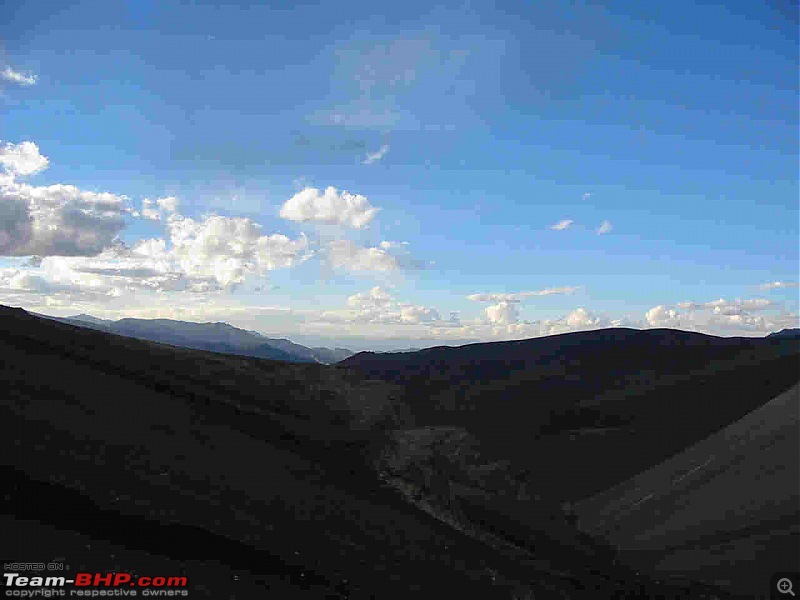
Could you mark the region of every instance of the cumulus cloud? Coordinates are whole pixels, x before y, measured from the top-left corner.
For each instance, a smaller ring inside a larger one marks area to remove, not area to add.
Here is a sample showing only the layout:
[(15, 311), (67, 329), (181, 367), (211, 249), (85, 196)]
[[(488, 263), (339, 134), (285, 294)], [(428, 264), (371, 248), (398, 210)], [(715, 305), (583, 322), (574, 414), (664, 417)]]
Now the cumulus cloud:
[[(729, 301), (721, 298), (710, 302), (682, 302), (673, 307), (662, 305), (654, 306), (645, 313), (645, 322), (647, 326), (673, 328), (709, 333), (736, 334), (758, 333), (762, 334), (788, 327), (796, 327), (798, 318), (795, 314), (780, 312), (774, 314), (779, 306), (770, 300), (761, 298)], [(769, 311), (773, 314), (760, 314)]]
[(27, 176), (41, 171), (48, 167), (49, 159), (41, 154), (37, 145), (30, 141), (25, 141), (19, 144), (5, 143), (0, 149), (0, 164), (7, 172), (13, 176)]
[(566, 230), (571, 227), (574, 221), (570, 219), (564, 219), (550, 226), (551, 230), (561, 231)]
[(385, 247), (362, 247), (349, 240), (337, 240), (329, 243), (327, 257), (330, 264), (333, 268), (355, 271), (379, 271), (386, 272), (401, 269), (400, 261)]
[(607, 234), (611, 232), (613, 228), (612, 224), (607, 220), (603, 220), (600, 224), (596, 231), (597, 235), (602, 235)]
[(124, 226), (124, 218), (127, 213), (124, 196), (80, 190), (74, 186), (60, 184), (38, 187), (10, 182), (0, 184), (0, 255), (11, 256), (39, 255), (86, 256), (95, 255), (112, 244)]
[(438, 323), (433, 327), (438, 334), (447, 337), (482, 339), (523, 339), (607, 327), (615, 327), (632, 324), (626, 319), (612, 320), (605, 316), (596, 315), (584, 307), (580, 307), (559, 318), (530, 321), (520, 319), (517, 304), (510, 302), (499, 302), (485, 309), (485, 317), (470, 321), (443, 324)]
[(146, 219), (156, 221), (161, 220), (161, 213), (157, 208), (155, 202), (148, 198), (143, 198), (142, 205), (141, 216)]
[[(177, 291), (204, 292), (224, 290), (242, 283), (251, 276), (264, 277), (272, 270), (290, 267), (313, 255), (304, 234), (294, 240), (282, 234), (265, 234), (258, 223), (246, 218), (230, 218), (212, 215), (197, 219), (186, 218), (177, 213), (179, 201), (171, 196), (143, 200), (141, 213), (131, 210), (125, 196), (85, 190), (66, 184), (35, 186), (20, 182), (18, 178), (47, 168), (48, 161), (33, 142), (0, 146), (0, 166), (4, 172), (0, 177), (0, 256), (29, 258), (18, 273), (3, 272), (0, 281), (4, 290), (4, 298), (18, 300), (21, 294), (39, 295), (44, 303), (52, 303), (74, 299), (119, 297), (130, 291), (172, 292)], [(129, 214), (163, 222), (165, 230), (164, 237), (141, 240), (127, 247), (119, 238)], [(385, 267), (386, 260), (369, 254), (365, 257), (354, 256), (357, 262)], [(377, 249), (388, 254), (388, 248)]]
[(307, 187), (285, 202), (280, 211), (280, 217), (290, 220), (301, 222), (314, 222), (339, 225), (361, 230), (370, 223), (378, 212), (377, 208), (373, 207), (365, 196), (350, 193), (346, 191), (339, 192), (335, 187), (329, 187), (323, 192), (315, 188)]
[(142, 211), (137, 215), (149, 220), (158, 221), (172, 214), (176, 213), (179, 202), (177, 198), (171, 196), (156, 199), (144, 198), (142, 202)]
[(379, 286), (375, 286), (368, 291), (356, 293), (348, 298), (347, 303), (350, 310), (345, 312), (329, 311), (324, 315), (328, 318), (337, 321), (393, 325), (416, 325), (433, 323), (441, 320), (440, 314), (435, 308), (396, 301), (389, 292)]
[(517, 304), (529, 298), (565, 294), (572, 294), (581, 288), (576, 286), (546, 288), (540, 290), (509, 293), (477, 293), (469, 295), (467, 299), (478, 302), (493, 303), (484, 310), (488, 322), (494, 325), (505, 326), (516, 325), (519, 321), (519, 311)]
[(199, 220), (173, 215), (167, 223), (171, 244), (170, 256), (180, 265), (181, 271), (192, 277), (212, 279), (224, 286), (240, 283), (250, 274), (262, 275), (271, 270), (293, 266), (309, 257), (308, 242), (304, 236), (293, 240), (282, 234), (263, 235), (259, 224), (247, 218), (231, 218), (214, 215)]
[(413, 324), (438, 321), (441, 318), (439, 312), (435, 309), (417, 305), (410, 305), (406, 306), (403, 306), (400, 311), (400, 318), (403, 323), (409, 323)]
[(0, 78), (6, 81), (24, 86), (30, 86), (36, 84), (37, 80), (36, 74), (26, 73), (14, 70), (11, 66), (6, 66), (0, 73)]
[(645, 317), (647, 324), (653, 327), (667, 327), (678, 326), (680, 323), (679, 315), (677, 311), (664, 305), (658, 305), (651, 308), (646, 312)]
[(485, 309), (486, 316), (490, 323), (501, 325), (507, 325), (515, 323), (518, 321), (519, 311), (517, 307), (514, 303), (506, 301), (501, 301), (496, 304), (490, 306)]
[(383, 144), (378, 151), (372, 153), (368, 153), (364, 159), (362, 164), (368, 165), (379, 161), (387, 155), (391, 147), (387, 144)]
[(103, 294), (97, 294), (94, 290), (72, 285), (67, 282), (54, 281), (39, 269), (31, 269), (1, 268), (0, 273), (0, 302), (13, 305), (54, 307), (65, 306), (73, 308), (85, 301), (97, 301)]
[(347, 301), (348, 306), (359, 309), (376, 308), (384, 307), (390, 305), (392, 301), (391, 295), (379, 286), (375, 286), (366, 292), (359, 292), (349, 297)]
[(161, 209), (169, 213), (173, 213), (177, 211), (179, 203), (179, 200), (175, 197), (170, 196), (168, 197), (157, 198), (156, 202), (157, 206)]
[(130, 247), (118, 244), (93, 257), (47, 257), (42, 260), (41, 269), (49, 281), (98, 294), (115, 297), (134, 291), (171, 292), (211, 292), (223, 290), (242, 283), (250, 276), (265, 276), (269, 271), (294, 266), (311, 256), (306, 237), (291, 239), (281, 234), (263, 235), (259, 225), (248, 219), (229, 218), (212, 215), (199, 220), (186, 218), (175, 215), (167, 223), (167, 237), (140, 240)]
[(45, 278), (30, 271), (10, 268), (0, 269), (0, 288), (15, 292), (44, 293), (51, 293), (59, 287), (56, 286)]
[(565, 322), (568, 327), (574, 329), (580, 329), (600, 326), (602, 324), (602, 320), (598, 317), (584, 308), (581, 307), (569, 313), (565, 318)]
[(45, 169), (49, 162), (32, 141), (19, 144), (5, 144), (0, 152), (0, 162), (6, 174), (0, 178), (0, 256), (52, 255), (73, 256), (94, 255), (113, 244), (124, 225), (124, 218), (128, 211), (125, 197), (105, 192), (84, 191), (70, 185), (33, 186), (16, 181), (17, 176), (29, 175)]
[(797, 288), (798, 286), (798, 282), (793, 282), (775, 281), (759, 285), (759, 289), (767, 291), (778, 289)]

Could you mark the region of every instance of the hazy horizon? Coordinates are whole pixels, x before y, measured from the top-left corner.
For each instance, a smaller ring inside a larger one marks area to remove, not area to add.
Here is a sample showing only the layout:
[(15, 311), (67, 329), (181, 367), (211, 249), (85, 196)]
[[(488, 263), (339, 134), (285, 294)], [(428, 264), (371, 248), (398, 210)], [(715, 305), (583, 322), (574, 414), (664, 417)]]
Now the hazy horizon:
[[(487, 340), (473, 339), (451, 339), (444, 342), (439, 339), (388, 337), (382, 338), (369, 338), (342, 335), (334, 337), (322, 337), (305, 334), (301, 331), (288, 331), (280, 332), (264, 330), (250, 329), (223, 321), (234, 327), (247, 331), (252, 331), (268, 338), (284, 338), (301, 345), (308, 347), (340, 348), (350, 350), (354, 352), (372, 351), (377, 352), (392, 352), (411, 351), (440, 346), (448, 346), (453, 347), (484, 342)], [(42, 316), (56, 318), (65, 318), (85, 316), (99, 318), (94, 315), (80, 314), (54, 315), (43, 313), (34, 313)], [(215, 323), (221, 321), (170, 319), (176, 321), (202, 324)], [(741, 337), (762, 337), (769, 334), (751, 332)], [(657, 327), (630, 327), (637, 330), (660, 329)], [(722, 335), (718, 337), (740, 337), (738, 336)], [(583, 329), (579, 331), (591, 331), (594, 329)], [(112, 322), (118, 319), (103, 319)], [(606, 327), (596, 327), (601, 330)], [(138, 318), (136, 317), (121, 317), (125, 318)], [(533, 337), (545, 337), (542, 335)]]

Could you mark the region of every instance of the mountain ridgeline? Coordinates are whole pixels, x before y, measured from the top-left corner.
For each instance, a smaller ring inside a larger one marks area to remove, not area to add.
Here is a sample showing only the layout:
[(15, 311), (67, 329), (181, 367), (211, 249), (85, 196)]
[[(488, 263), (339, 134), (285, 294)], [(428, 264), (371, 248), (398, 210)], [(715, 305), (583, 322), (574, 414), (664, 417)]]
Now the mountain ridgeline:
[(624, 480), (722, 428), (786, 390), (799, 379), (797, 337), (725, 338), (668, 329), (638, 330), (618, 328), (575, 333), (518, 341), (431, 348), (413, 353), (359, 353), (339, 363), (370, 377), (393, 383), (403, 389), (402, 399), (420, 424), (464, 427), (478, 439), (485, 451), (508, 458), (528, 471), (543, 493), (562, 501), (574, 501)]
[(336, 363), (353, 354), (350, 350), (339, 348), (311, 348), (280, 338), (270, 338), (256, 332), (240, 329), (223, 322), (207, 323), (199, 323), (167, 319), (144, 319), (126, 318), (114, 321), (101, 319), (84, 314), (55, 319), (71, 324), (98, 329), (125, 336), (168, 344), (181, 347), (274, 360), (328, 364)]

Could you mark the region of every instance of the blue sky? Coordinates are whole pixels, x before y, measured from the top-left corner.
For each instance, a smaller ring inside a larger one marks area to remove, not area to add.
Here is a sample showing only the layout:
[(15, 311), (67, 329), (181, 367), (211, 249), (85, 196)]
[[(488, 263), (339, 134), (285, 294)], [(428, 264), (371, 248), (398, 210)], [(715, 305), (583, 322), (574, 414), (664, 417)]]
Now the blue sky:
[[(398, 3), (379, 8), (366, 3), (225, 3), (137, 0), (52, 3), (12, 1), (1, 24), (0, 136), (6, 157), (0, 223), (10, 238), (0, 245), (0, 301), (58, 315), (84, 311), (103, 316), (172, 316), (196, 320), (219, 320), (304, 340), (344, 340), (367, 347), (522, 337), (609, 325), (668, 326), (726, 334), (758, 335), (797, 323), (798, 231), (797, 9), (787, 2), (673, 3), (488, 3)], [(99, 209), (94, 192), (110, 192), (118, 202), (113, 211)], [(161, 252), (147, 254), (142, 240), (163, 240)], [(26, 211), (33, 229), (22, 231), (14, 216)], [(158, 198), (177, 198), (170, 210), (156, 207)], [(144, 198), (160, 211), (144, 217)], [(51, 186), (74, 185), (70, 194)], [(70, 215), (89, 215), (78, 224)]]

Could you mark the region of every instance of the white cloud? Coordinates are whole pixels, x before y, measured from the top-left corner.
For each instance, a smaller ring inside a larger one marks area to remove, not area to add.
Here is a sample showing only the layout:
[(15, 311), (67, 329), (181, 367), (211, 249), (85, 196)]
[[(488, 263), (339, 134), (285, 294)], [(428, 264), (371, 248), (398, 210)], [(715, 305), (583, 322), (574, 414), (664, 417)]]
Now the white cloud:
[(770, 282), (760, 285), (759, 289), (767, 291), (776, 289), (797, 288), (799, 283), (795, 282), (773, 281), (775, 282)]
[(397, 257), (392, 254), (384, 247), (362, 247), (349, 240), (336, 240), (328, 244), (328, 252), (327, 257), (330, 264), (333, 268), (343, 269), (351, 271), (394, 271), (400, 269), (401, 265)]
[(438, 311), (432, 308), (416, 305), (405, 305), (400, 310), (400, 318), (403, 323), (414, 324), (432, 322), (437, 321), (441, 318)]
[(30, 141), (25, 141), (19, 144), (5, 143), (0, 149), (0, 164), (7, 172), (13, 176), (25, 176), (34, 174), (43, 170), (49, 165), (49, 159), (41, 154), (37, 145)]
[(26, 86), (34, 85), (37, 81), (37, 76), (29, 72), (28, 74), (16, 71), (9, 66), (6, 66), (0, 73), (0, 78), (15, 84)]
[(519, 324), (519, 311), (517, 304), (529, 298), (562, 294), (571, 294), (581, 288), (576, 286), (547, 288), (539, 290), (510, 293), (478, 293), (467, 296), (470, 301), (493, 303), (485, 309), (485, 314), (489, 323), (498, 326), (507, 326)]
[[(143, 200), (141, 213), (130, 210), (126, 197), (106, 192), (85, 191), (71, 185), (34, 186), (16, 181), (16, 176), (32, 174), (45, 168), (48, 162), (33, 142), (6, 144), (0, 151), (0, 163), (6, 172), (0, 179), (0, 256), (34, 256), (38, 259), (28, 266), (40, 267), (39, 279), (5, 279), (6, 289), (23, 292), (23, 283), (39, 282), (38, 291), (43, 294), (66, 290), (113, 296), (129, 290), (176, 291), (211, 291), (227, 288), (243, 282), (250, 276), (264, 276), (271, 270), (293, 266), (311, 256), (305, 235), (293, 240), (282, 234), (263, 235), (260, 225), (247, 218), (227, 218), (213, 215), (197, 220), (183, 217), (176, 213), (179, 201), (173, 196)], [(118, 240), (128, 214), (166, 222), (166, 238), (141, 240), (128, 249)], [(45, 281), (57, 287), (43, 287)]]
[(0, 179), (0, 256), (55, 255), (69, 256), (94, 255), (113, 244), (124, 225), (124, 218), (128, 211), (125, 197), (103, 192), (84, 191), (70, 185), (58, 184), (47, 186), (33, 186), (15, 181), (17, 176), (30, 175), (46, 168), (50, 161), (39, 152), (38, 146), (31, 141), (18, 144), (6, 143), (0, 150), (0, 163), (6, 172)]
[(323, 314), (326, 318), (336, 321), (366, 323), (390, 325), (417, 325), (441, 321), (440, 313), (434, 308), (407, 303), (399, 302), (393, 299), (390, 293), (378, 286), (376, 286), (365, 292), (360, 292), (349, 297), (347, 303), (350, 311), (329, 311)]
[(378, 151), (372, 153), (368, 153), (364, 159), (362, 164), (368, 165), (379, 161), (387, 155), (391, 147), (387, 144), (383, 144)]
[[(674, 328), (713, 334), (735, 335), (762, 334), (788, 327), (797, 327), (798, 318), (796, 314), (782, 312), (774, 313), (779, 307), (770, 300), (761, 298), (729, 301), (721, 298), (715, 301), (703, 302), (682, 302), (673, 307), (659, 305), (648, 310), (645, 316), (646, 326)], [(769, 311), (773, 314), (758, 314)]]
[(335, 187), (329, 187), (323, 192), (315, 188), (307, 187), (285, 202), (280, 211), (280, 217), (290, 220), (301, 222), (315, 222), (339, 225), (359, 229), (366, 227), (377, 214), (378, 209), (372, 206), (366, 197), (345, 191), (339, 192)]
[(170, 196), (168, 197), (157, 198), (156, 202), (157, 206), (163, 210), (169, 213), (173, 213), (177, 211), (179, 203), (179, 200), (175, 197)]
[(485, 309), (485, 313), (490, 323), (500, 325), (509, 325), (517, 322), (519, 317), (519, 311), (517, 307), (514, 303), (506, 301), (501, 301), (496, 304), (490, 306)]
[(133, 216), (140, 216), (148, 220), (159, 221), (172, 214), (176, 213), (179, 202), (177, 198), (171, 196), (156, 199), (144, 198), (142, 202), (142, 209), (140, 213)]
[(389, 306), (392, 300), (390, 294), (377, 285), (366, 292), (357, 293), (349, 297), (347, 301), (348, 306), (359, 309), (384, 307)]
[(53, 292), (57, 286), (55, 286), (45, 278), (30, 271), (10, 268), (0, 269), (0, 287), (15, 292), (27, 292), (40, 294)]
[(269, 271), (293, 266), (309, 257), (307, 239), (303, 237), (293, 240), (281, 234), (262, 235), (259, 225), (248, 219), (227, 218), (214, 215), (198, 220), (173, 215), (167, 223), (168, 237), (140, 240), (129, 248), (120, 245), (110, 248), (91, 258), (81, 257), (45, 257), (40, 266), (49, 281), (112, 297), (136, 291), (169, 292), (215, 292), (243, 283), (249, 276), (264, 277)]
[(566, 230), (575, 222), (570, 219), (564, 219), (550, 226), (551, 230), (561, 231)]
[(743, 312), (754, 312), (775, 307), (775, 303), (768, 299), (762, 298), (728, 301), (720, 297), (720, 299), (703, 303), (698, 303), (689, 301), (685, 302), (681, 302), (676, 305), (681, 309), (691, 311), (709, 310), (719, 314), (739, 314)]
[(495, 303), (502, 302), (506, 302), (515, 303), (531, 297), (555, 295), (560, 294), (572, 294), (581, 288), (578, 286), (567, 286), (563, 287), (549, 288), (533, 291), (527, 291), (512, 293), (478, 293), (467, 296), (467, 299), (480, 302), (491, 302)]
[(607, 220), (603, 220), (595, 232), (599, 235), (603, 235), (611, 232), (613, 228), (612, 224)]
[(157, 221), (161, 220), (161, 215), (160, 211), (156, 207), (155, 202), (148, 198), (143, 198), (142, 205), (141, 216), (146, 219), (151, 220)]
[(230, 218), (212, 215), (199, 220), (173, 215), (167, 223), (171, 245), (170, 255), (180, 266), (181, 271), (190, 277), (212, 279), (224, 287), (243, 282), (248, 275), (262, 275), (271, 270), (290, 267), (310, 257), (307, 238), (303, 237), (293, 240), (282, 234), (263, 235), (259, 224), (247, 218)]
[(74, 186), (59, 184), (38, 187), (12, 182), (0, 184), (0, 255), (11, 256), (39, 255), (85, 256), (94, 255), (113, 244), (124, 225), (124, 217), (127, 213), (126, 198), (105, 192), (101, 193), (81, 190)]
[(680, 318), (677, 311), (664, 305), (658, 305), (651, 308), (646, 312), (645, 317), (647, 324), (653, 327), (676, 327), (680, 325)]
[(583, 307), (574, 310), (565, 317), (565, 322), (568, 327), (572, 329), (580, 329), (600, 326), (602, 322), (600, 318), (596, 316)]
[(447, 327), (437, 323), (434, 329), (442, 336), (447, 337), (481, 339), (523, 339), (592, 329), (634, 325), (627, 319), (612, 320), (604, 316), (599, 316), (582, 307), (576, 309), (559, 318), (533, 321), (521, 320), (516, 304), (511, 302), (500, 302), (486, 308), (486, 318), (472, 321), (452, 323)]

